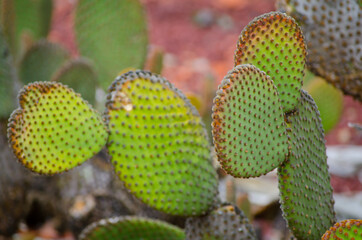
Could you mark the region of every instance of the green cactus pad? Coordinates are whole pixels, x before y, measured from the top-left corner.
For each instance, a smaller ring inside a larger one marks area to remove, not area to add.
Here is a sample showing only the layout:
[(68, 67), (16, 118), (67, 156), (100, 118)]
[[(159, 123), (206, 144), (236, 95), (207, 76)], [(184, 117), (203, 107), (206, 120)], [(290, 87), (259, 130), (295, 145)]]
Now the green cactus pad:
[(113, 80), (118, 74), (120, 70), (130, 67), (137, 68), (143, 68), (147, 53), (147, 33), (146, 20), (143, 9), (138, 0), (119, 0), (107, 1), (79, 0), (76, 10), (75, 23), (76, 38), (79, 50), (82, 55), (93, 60), (99, 77), (102, 88), (106, 90)]
[(16, 156), (21, 163), (34, 172), (47, 175), (51, 175), (68, 170), (80, 164), (101, 150), (105, 144), (107, 139), (107, 129), (100, 116), (77, 94), (72, 90), (59, 83), (51, 82), (37, 82), (24, 87), (19, 96), (20, 108), (14, 111), (9, 120), (8, 131), (8, 138), (11, 145)]
[(117, 78), (110, 88), (107, 100), (107, 115), (110, 132), (108, 148), (116, 173), (134, 195), (148, 205), (156, 209), (172, 215), (188, 216), (204, 214), (212, 206), (217, 194), (217, 184), (216, 172), (211, 163), (210, 148), (206, 132), (197, 112), (182, 93), (164, 78), (146, 71), (130, 71)]
[(44, 40), (41, 40), (32, 46), (26, 53), (22, 59), (20, 64), (19, 75), (21, 81), (26, 84), (38, 81), (50, 81), (53, 75), (60, 67), (69, 57), (68, 52), (58, 44), (51, 43)]
[(338, 123), (342, 115), (343, 107), (343, 96), (342, 92), (335, 88), (331, 85), (327, 83), (323, 78), (315, 77), (305, 88), (313, 98), (315, 101), (319, 111), (320, 111), (320, 115), (325, 133), (327, 133), (335, 127)]
[(301, 30), (292, 18), (284, 14), (275, 12), (271, 12), (260, 16), (256, 18), (245, 27), (239, 38), (236, 51), (234, 57), (234, 66), (242, 64), (252, 64), (270, 76), (278, 90), (280, 99), (285, 112), (290, 112), (294, 110), (300, 98), (300, 90), (302, 83), (306, 58), (306, 49), (303, 36)]
[(228, 206), (224, 206), (218, 209), (213, 211), (206, 216), (194, 218), (188, 218), (186, 222), (185, 230), (186, 234), (186, 240), (239, 240), (241, 239), (246, 240), (257, 239), (256, 234), (253, 228), (250, 224), (248, 220), (245, 216), (243, 212), (236, 207), (230, 205)]
[(294, 17), (298, 20), (305, 35), (308, 49), (307, 65), (309, 69), (317, 75), (322, 77), (345, 93), (354, 97), (362, 103), (362, 50), (361, 46), (362, 42), (362, 8), (360, 0), (335, 0), (331, 1), (305, 0), (279, 0), (278, 3), (279, 8), (284, 10), (290, 15)]
[(81, 234), (79, 238), (81, 240), (96, 240), (100, 239), (107, 240), (112, 240), (114, 239), (123, 240), (185, 240), (185, 234), (182, 229), (162, 221), (140, 217), (135, 217), (128, 216), (124, 217), (119, 217), (101, 220), (88, 226)]
[(7, 119), (10, 115), (12, 111), (15, 107), (15, 99), (14, 87), (15, 69), (12, 63), (12, 59), (1, 28), (0, 29), (0, 103), (1, 101), (0, 108), (0, 119)]
[(9, 36), (9, 40), (11, 40), (11, 46), (12, 50), (14, 50), (13, 54), (19, 55), (19, 50), (21, 42), (22, 35), (26, 34), (34, 40), (37, 40), (41, 38), (46, 38), (47, 35), (50, 29), (50, 26), (52, 14), (52, 0), (3, 0), (2, 9), (1, 9), (6, 17), (6, 21), (3, 22), (4, 26), (7, 30), (7, 33), (14, 36)]
[(226, 75), (221, 84), (214, 100), (212, 130), (214, 143), (219, 162), (224, 170), (229, 174), (235, 177), (258, 177), (271, 171), (283, 162), (288, 154), (288, 141), (287, 137), (283, 111), (276, 88), (268, 76), (263, 72), (251, 65), (239, 65)]
[(337, 223), (333, 226), (322, 236), (322, 240), (330, 240), (334, 239), (343, 240), (357, 240), (362, 239), (362, 220), (360, 219), (357, 220), (353, 219), (348, 219)]
[(97, 76), (94, 70), (92, 64), (88, 60), (83, 58), (78, 58), (80, 59), (71, 60), (64, 64), (58, 72), (54, 75), (52, 80), (60, 82), (74, 89), (78, 93), (80, 93), (82, 97), (93, 105), (95, 104), (95, 93), (97, 85)]
[(296, 238), (301, 239), (320, 239), (326, 229), (333, 225), (335, 221), (333, 191), (330, 183), (323, 130), (317, 107), (315, 103), (308, 93), (302, 90), (302, 98), (298, 106), (298, 110), (288, 118), (291, 128), (290, 134), (292, 146), (290, 157), (278, 170), (279, 185), (281, 201), (281, 205), (284, 217), (287, 221), (290, 229)]

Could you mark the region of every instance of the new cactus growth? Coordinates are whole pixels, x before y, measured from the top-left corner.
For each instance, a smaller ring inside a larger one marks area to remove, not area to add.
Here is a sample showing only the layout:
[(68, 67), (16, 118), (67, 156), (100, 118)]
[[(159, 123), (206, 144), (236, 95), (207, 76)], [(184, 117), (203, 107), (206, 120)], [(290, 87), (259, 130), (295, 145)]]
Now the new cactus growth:
[(362, 220), (348, 219), (337, 223), (333, 226), (322, 236), (322, 240), (335, 240), (333, 239), (342, 240), (355, 240), (362, 239)]
[(214, 210), (205, 216), (195, 218), (191, 218), (187, 219), (185, 228), (186, 236), (186, 240), (237, 240), (241, 239), (250, 240), (256, 240), (256, 234), (253, 228), (250, 224), (249, 221), (242, 212), (237, 207), (230, 205), (226, 205)]
[(90, 225), (81, 234), (79, 238), (81, 240), (96, 240), (100, 239), (109, 240), (117, 239), (122, 240), (155, 240), (153, 239), (162, 240), (185, 240), (185, 235), (182, 229), (167, 223), (161, 221), (140, 217), (132, 217), (128, 216), (124, 217), (105, 219)]
[(80, 53), (84, 56), (94, 61), (96, 70), (99, 77), (101, 87), (106, 90), (121, 69), (129, 67), (138, 68), (142, 68), (146, 59), (147, 49), (147, 31), (145, 18), (142, 7), (138, 0), (123, 0), (103, 1), (79, 0), (77, 4), (75, 16), (75, 28), (76, 38)]
[(318, 110), (313, 100), (306, 92), (302, 91), (302, 98), (298, 105), (298, 110), (294, 113), (288, 116), (288, 124), (291, 129), (289, 135), (291, 139), (291, 153), (287, 161), (278, 169), (279, 185), (282, 211), (289, 227), (297, 239), (317, 239), (321, 237), (325, 230), (335, 222), (335, 214), (333, 208), (334, 203), (332, 194), (333, 190), (330, 185), (330, 179), (328, 169), (323, 130)]
[(206, 132), (197, 111), (189, 102), (183, 94), (164, 78), (144, 71), (131, 71), (119, 76), (109, 89), (107, 100), (107, 120), (110, 133), (108, 143), (108, 150), (117, 174), (131, 192), (149, 206), (170, 214), (187, 216), (204, 214), (213, 205), (217, 192), (217, 182), (216, 173), (211, 163), (210, 148)]
[(276, 89), (272, 81), (266, 74), (255, 67), (250, 65), (239, 65), (232, 70), (223, 80), (220, 86), (214, 101), (212, 130), (215, 147), (218, 159), (224, 170), (231, 175), (235, 177), (257, 177), (267, 173), (279, 166), (287, 157), (289, 147), (284, 120), (284, 116), (282, 106)]
[(315, 0), (279, 0), (278, 5), (280, 9), (285, 11), (290, 15), (296, 18), (305, 34), (308, 48), (308, 54), (307, 63), (310, 70), (317, 75), (322, 77), (347, 94), (352, 96), (362, 102), (362, 82), (361, 53), (362, 25), (361, 2), (358, 0), (337, 0), (333, 1), (327, 0), (323, 1)]
[(20, 162), (33, 171), (41, 174), (52, 175), (72, 168), (80, 164), (98, 152), (105, 145), (107, 138), (107, 132), (106, 127), (101, 118), (93, 109), (72, 90), (59, 83), (49, 82), (38, 82), (27, 85), (20, 93), (19, 98), (20, 108), (14, 111), (9, 120), (8, 137), (14, 152)]
[(306, 54), (304, 39), (303, 35), (299, 27), (295, 22), (293, 18), (281, 13), (272, 12), (258, 17), (248, 24), (241, 33), (237, 45), (237, 49), (235, 53), (234, 60), (235, 66), (242, 64), (252, 64), (268, 75), (277, 87), (280, 99), (285, 112), (290, 112), (294, 110), (300, 98), (300, 91), (304, 74), (304, 69)]

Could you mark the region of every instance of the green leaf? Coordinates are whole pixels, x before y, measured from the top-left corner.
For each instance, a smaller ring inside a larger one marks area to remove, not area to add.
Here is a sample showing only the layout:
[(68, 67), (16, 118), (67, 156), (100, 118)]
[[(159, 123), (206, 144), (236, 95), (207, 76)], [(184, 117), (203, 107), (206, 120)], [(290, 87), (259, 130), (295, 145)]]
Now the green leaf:
[(343, 240), (357, 240), (362, 238), (362, 220), (360, 219), (354, 220), (356, 219), (349, 219), (347, 220), (343, 220), (337, 223), (333, 226), (322, 236), (322, 240), (330, 240), (334, 239)]
[(21, 81), (26, 84), (38, 81), (51, 81), (52, 77), (65, 61), (69, 58), (69, 54), (64, 48), (57, 44), (42, 40), (33, 45), (25, 54), (20, 62), (19, 73)]
[(97, 85), (97, 76), (90, 61), (84, 58), (78, 58), (80, 59), (71, 60), (64, 64), (58, 72), (54, 75), (52, 80), (55, 81), (60, 82), (72, 88), (77, 92), (81, 94), (82, 98), (88, 101), (93, 105), (95, 104), (95, 93)]
[(306, 48), (303, 35), (300, 28), (293, 19), (285, 14), (276, 12), (271, 12), (257, 17), (244, 28), (239, 38), (236, 51), (234, 57), (234, 62), (235, 66), (242, 64), (251, 64), (263, 71), (273, 80), (274, 84), (277, 88), (281, 102), (285, 112), (290, 112), (294, 110), (300, 98), (300, 91), (304, 74), (305, 61), (306, 57)]
[(135, 217), (127, 216), (125, 217), (119, 217), (101, 220), (88, 226), (81, 234), (79, 238), (81, 240), (96, 240), (100, 239), (105, 240), (114, 240), (112, 239), (124, 240), (185, 240), (185, 235), (182, 229), (162, 221), (140, 217)]
[(239, 65), (227, 74), (220, 85), (214, 100), (212, 130), (214, 143), (219, 162), (224, 170), (229, 174), (235, 177), (258, 177), (271, 171), (280, 165), (286, 158), (288, 154), (288, 141), (284, 119), (284, 115), (277, 91), (269, 77), (263, 72), (251, 65)]
[(205, 129), (197, 112), (182, 93), (164, 78), (146, 71), (131, 71), (118, 77), (109, 89), (107, 108), (108, 125), (110, 132), (108, 148), (116, 173), (134, 195), (148, 205), (156, 209), (172, 215), (188, 216), (204, 214), (212, 206), (217, 194), (217, 184), (216, 172), (211, 163), (210, 147)]
[(131, 67), (136, 68), (143, 68), (147, 52), (147, 35), (146, 20), (143, 9), (138, 0), (117, 0), (107, 1), (79, 0), (76, 10), (75, 19), (75, 28), (76, 38), (81, 55), (93, 60), (99, 77), (102, 88), (106, 90), (110, 84), (122, 69)]
[(194, 218), (188, 218), (186, 222), (185, 230), (186, 234), (186, 240), (237, 240), (244, 239), (246, 240), (257, 239), (255, 231), (245, 216), (243, 212), (236, 207), (229, 205), (218, 208), (211, 212), (206, 216)]
[(8, 139), (18, 160), (25, 166), (34, 172), (42, 174), (51, 175), (68, 170), (84, 162), (102, 149), (106, 142), (107, 138), (107, 130), (100, 115), (93, 110), (81, 97), (72, 90), (59, 83), (51, 82), (37, 82), (25, 86), (19, 95), (20, 108), (14, 111), (9, 120), (8, 131)]
[(291, 128), (290, 136), (292, 149), (288, 160), (282, 166), (278, 168), (278, 174), (281, 203), (284, 217), (287, 221), (289, 228), (297, 239), (320, 239), (326, 229), (330, 227), (335, 221), (333, 190), (330, 183), (330, 178), (328, 170), (326, 151), (323, 130), (317, 107), (315, 103), (308, 93), (302, 90), (302, 98), (297, 107), (297, 111), (290, 116), (288, 120)]

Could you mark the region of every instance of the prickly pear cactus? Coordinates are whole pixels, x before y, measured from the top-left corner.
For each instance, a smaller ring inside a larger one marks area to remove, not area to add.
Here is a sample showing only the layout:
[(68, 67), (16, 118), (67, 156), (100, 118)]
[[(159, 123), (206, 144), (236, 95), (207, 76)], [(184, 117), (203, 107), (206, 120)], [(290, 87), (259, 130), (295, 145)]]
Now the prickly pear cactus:
[(327, 133), (335, 127), (338, 123), (342, 115), (343, 109), (343, 95), (341, 91), (335, 88), (323, 79), (318, 77), (314, 77), (314, 78), (305, 88), (307, 92), (311, 95), (315, 102), (318, 107), (320, 114), (324, 131)]
[(15, 69), (13, 65), (13, 60), (3, 34), (1, 27), (0, 28), (0, 103), (1, 101), (0, 108), (0, 119), (7, 119), (15, 107), (15, 94), (14, 89), (15, 73)]
[(281, 203), (284, 218), (286, 219), (289, 227), (297, 239), (320, 239), (323, 234), (335, 221), (333, 190), (330, 184), (330, 178), (328, 170), (326, 153), (324, 135), (318, 110), (312, 98), (304, 91), (302, 91), (302, 98), (298, 106), (298, 110), (288, 117), (288, 123), (291, 129), (290, 135), (291, 139), (291, 153), (288, 159), (282, 166), (278, 168), (278, 174)]
[(105, 1), (79, 0), (77, 4), (75, 16), (75, 32), (79, 50), (82, 55), (94, 61), (98, 76), (102, 87), (105, 91), (111, 83), (110, 80), (115, 78), (120, 70), (128, 67), (143, 68), (147, 52), (147, 31), (145, 15), (142, 6), (138, 0), (121, 0)]
[(358, 219), (359, 220), (352, 219), (348, 219), (350, 220), (344, 220), (340, 222), (338, 222), (333, 226), (322, 236), (322, 240), (330, 240), (334, 239), (343, 240), (355, 240), (362, 239), (362, 220)]
[(288, 141), (283, 111), (276, 88), (270, 78), (263, 72), (251, 65), (239, 65), (229, 72), (223, 80), (220, 86), (214, 101), (212, 130), (214, 143), (219, 162), (225, 171), (229, 174), (235, 177), (257, 177), (267, 173), (279, 166), (285, 160), (288, 153)]
[(95, 104), (95, 95), (97, 84), (97, 76), (90, 61), (84, 58), (78, 58), (80, 59), (71, 60), (64, 64), (53, 76), (52, 80), (63, 83), (63, 84), (67, 85), (73, 89), (78, 93), (80, 93), (82, 97), (93, 105)]
[(106, 219), (100, 221), (92, 224), (85, 229), (81, 234), (79, 238), (81, 240), (96, 240), (100, 239), (109, 240), (117, 239), (122, 240), (156, 240), (185, 240), (185, 235), (182, 229), (162, 221), (140, 217), (132, 217), (128, 216), (126, 217), (121, 217)]
[(345, 93), (354, 97), (358, 100), (362, 101), (362, 30), (362, 7), (361, 0), (278, 0), (278, 8), (295, 18), (299, 23), (305, 35), (308, 48), (308, 55), (307, 62), (309, 69), (317, 75), (324, 78)]
[(187, 219), (185, 228), (186, 236), (186, 240), (240, 240), (238, 239), (252, 240), (256, 239), (256, 234), (252, 226), (249, 221), (245, 216), (243, 212), (236, 207), (231, 205), (226, 205), (215, 210), (211, 212), (207, 215), (202, 217), (190, 218)]
[(25, 86), (19, 95), (20, 108), (14, 111), (9, 119), (8, 132), (8, 138), (15, 155), (22, 164), (34, 172), (42, 174), (51, 175), (68, 170), (80, 164), (98, 152), (105, 145), (107, 138), (107, 129), (100, 116), (77, 94), (72, 90), (59, 83), (51, 82), (37, 82)]
[(49, 42), (45, 40), (41, 40), (32, 46), (25, 54), (20, 62), (19, 73), (20, 80), (25, 84), (38, 81), (50, 81), (52, 77), (64, 62), (69, 58), (69, 54), (64, 48), (57, 44)]
[(256, 18), (245, 27), (241, 33), (237, 45), (237, 49), (234, 56), (234, 60), (235, 66), (242, 64), (251, 64), (255, 66), (266, 73), (273, 81), (278, 90), (280, 99), (285, 112), (290, 112), (294, 110), (300, 98), (300, 89), (302, 85), (306, 55), (306, 49), (303, 35), (299, 26), (295, 23), (294, 19), (282, 13), (272, 12), (260, 16)]
[(126, 187), (138, 198), (148, 205), (156, 209), (172, 215), (188, 216), (204, 214), (212, 206), (217, 193), (217, 184), (216, 172), (211, 163), (210, 148), (206, 132), (197, 112), (182, 93), (164, 78), (146, 71), (130, 71), (118, 77), (109, 89), (107, 100), (107, 119), (110, 132), (108, 143), (108, 150), (117, 175), (124, 182)]

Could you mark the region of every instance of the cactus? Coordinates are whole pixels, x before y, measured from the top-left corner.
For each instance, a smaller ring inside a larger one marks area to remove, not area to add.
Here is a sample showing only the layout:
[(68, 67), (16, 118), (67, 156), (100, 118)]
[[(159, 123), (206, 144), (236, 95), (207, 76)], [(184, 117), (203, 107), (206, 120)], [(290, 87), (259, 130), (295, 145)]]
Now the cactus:
[(308, 54), (307, 63), (310, 70), (317, 75), (322, 77), (347, 94), (352, 96), (362, 103), (362, 85), (361, 50), (361, 42), (362, 34), (361, 30), (362, 22), (361, 6), (359, 0), (337, 0), (333, 1), (327, 0), (278, 0), (278, 8), (284, 10), (290, 15), (296, 18), (299, 22), (304, 33), (305, 32), (308, 49)]
[(248, 24), (242, 31), (237, 44), (237, 49), (234, 56), (234, 60), (235, 66), (242, 64), (251, 64), (255, 66), (266, 73), (273, 81), (278, 90), (280, 99), (285, 112), (290, 112), (294, 110), (300, 98), (300, 89), (302, 85), (302, 81), (304, 74), (304, 69), (306, 54), (306, 49), (303, 34), (293, 18), (281, 13), (272, 12), (258, 17)]
[(70, 87), (76, 91), (76, 92), (81, 94), (82, 98), (90, 102), (93, 106), (95, 103), (95, 93), (97, 85), (97, 76), (90, 61), (84, 58), (78, 58), (80, 59), (71, 60), (64, 64), (53, 76), (52, 80), (55, 81), (60, 82)]
[(79, 50), (82, 55), (94, 61), (96, 70), (100, 80), (100, 84), (105, 91), (110, 84), (110, 80), (115, 78), (120, 70), (129, 67), (142, 68), (146, 59), (147, 47), (147, 32), (145, 19), (142, 7), (138, 0), (125, 0), (103, 1), (79, 0), (76, 10), (75, 17), (75, 24), (76, 38)]
[(10, 45), (13, 54), (17, 57), (21, 54), (21, 44), (21, 40), (24, 34), (28, 35), (32, 40), (37, 40), (41, 38), (45, 38), (49, 32), (50, 26), (50, 22), (52, 14), (52, 0), (1, 0), (2, 14), (2, 24), (4, 28), (7, 35), (7, 40)]
[(218, 159), (224, 170), (229, 174), (235, 177), (257, 177), (267, 173), (280, 165), (287, 158), (289, 145), (287, 137), (283, 111), (276, 88), (270, 78), (254, 66), (248, 65), (241, 65), (236, 67), (223, 79), (216, 96), (214, 100), (213, 113), (213, 137)]
[(322, 122), (323, 128), (325, 133), (327, 133), (335, 127), (338, 123), (342, 115), (343, 107), (343, 96), (341, 92), (337, 89), (332, 86), (322, 79), (316, 76), (305, 88), (308, 93), (312, 96), (318, 108)]
[(15, 154), (20, 162), (31, 170), (41, 174), (51, 175), (68, 170), (80, 164), (95, 154), (105, 145), (107, 138), (107, 132), (106, 127), (101, 118), (89, 105), (70, 89), (59, 83), (49, 82), (37, 82), (24, 87), (19, 96), (20, 108), (14, 111), (9, 120), (8, 135), (9, 140)]
[(223, 240), (256, 239), (256, 233), (243, 213), (243, 212), (236, 207), (231, 205), (226, 205), (215, 210), (211, 212), (206, 216), (199, 217), (195, 218), (188, 218), (186, 222), (185, 230), (186, 234), (186, 240)]
[(81, 240), (95, 240), (99, 239), (110, 240), (114, 239), (125, 240), (152, 240), (156, 239), (161, 240), (185, 240), (185, 235), (182, 229), (162, 221), (156, 220), (140, 217), (132, 217), (128, 216), (126, 217), (120, 217), (116, 218), (104, 219), (98, 222), (92, 224), (85, 229), (81, 234), (79, 238)]
[(12, 111), (15, 107), (15, 93), (13, 89), (15, 78), (15, 70), (12, 64), (13, 60), (7, 45), (1, 28), (0, 29), (0, 103), (1, 101), (0, 108), (0, 119), (5, 119), (10, 115)]
[(216, 173), (211, 163), (210, 149), (205, 129), (197, 112), (182, 93), (164, 78), (146, 71), (131, 71), (118, 77), (109, 89), (107, 100), (107, 119), (110, 132), (108, 148), (116, 173), (134, 195), (150, 206), (154, 208), (170, 214), (183, 216), (198, 215), (205, 213), (212, 205), (217, 192), (217, 184)]
[(302, 98), (298, 106), (298, 111), (288, 116), (288, 123), (291, 129), (289, 135), (291, 138), (292, 145), (291, 153), (288, 159), (282, 166), (278, 168), (278, 174), (281, 204), (283, 215), (295, 237), (299, 239), (318, 239), (323, 235), (324, 231), (334, 223), (335, 219), (335, 214), (333, 208), (333, 190), (330, 184), (330, 178), (328, 170), (325, 143), (322, 125), (317, 107), (309, 94), (302, 90)]
[(356, 219), (348, 219), (337, 223), (333, 226), (322, 236), (322, 240), (330, 240), (334, 239), (345, 240), (357, 240), (362, 238), (362, 220), (360, 219), (354, 220)]
[(19, 70), (19, 77), (21, 81), (25, 84), (38, 81), (50, 81), (52, 77), (56, 72), (59, 67), (70, 57), (67, 51), (59, 45), (42, 40), (33, 45), (25, 54), (22, 59), (20, 63)]

